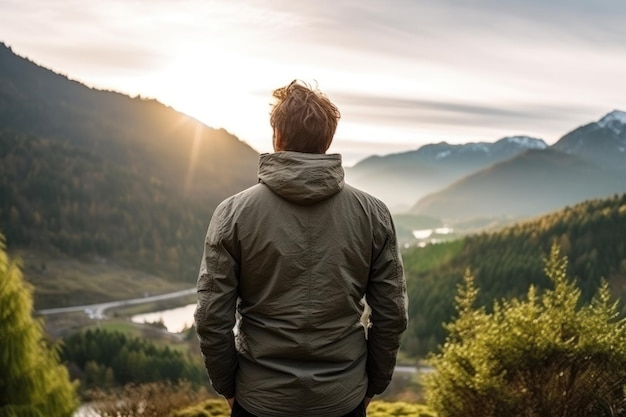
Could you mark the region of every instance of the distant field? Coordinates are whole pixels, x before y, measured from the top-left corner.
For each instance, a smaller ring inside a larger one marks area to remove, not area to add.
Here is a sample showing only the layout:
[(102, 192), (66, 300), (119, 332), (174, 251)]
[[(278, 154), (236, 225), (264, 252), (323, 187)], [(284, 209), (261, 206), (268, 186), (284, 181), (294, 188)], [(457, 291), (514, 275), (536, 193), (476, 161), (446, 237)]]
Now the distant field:
[(195, 303), (198, 299), (196, 294), (186, 296), (177, 298), (133, 305), (107, 310), (107, 315), (112, 316), (121, 316), (125, 317), (140, 314), (171, 309)]
[(141, 334), (143, 330), (143, 325), (138, 324), (123, 320), (111, 320), (109, 321), (99, 321), (88, 327), (86, 329), (93, 328), (91, 329), (99, 328), (103, 330), (120, 332), (128, 335), (129, 336), (141, 337)]
[(90, 325), (83, 328), (82, 330), (95, 329), (99, 329), (111, 332), (119, 332), (124, 334), (129, 337), (152, 340), (154, 342), (161, 343), (175, 349), (184, 351), (188, 351), (188, 344), (183, 342), (183, 335), (170, 333), (164, 329), (146, 324), (142, 324), (134, 323), (124, 319), (111, 319), (95, 322)]
[(185, 339), (188, 336), (184, 333), (170, 333), (165, 329), (156, 325), (136, 323), (131, 322), (129, 317), (114, 317), (102, 320), (90, 319), (83, 313), (71, 313), (46, 316), (44, 320), (46, 331), (48, 335), (55, 339), (61, 339), (77, 332), (99, 329), (111, 332), (120, 332), (131, 338), (148, 339), (160, 344), (166, 345), (177, 350), (188, 351), (190, 346)]
[(173, 280), (169, 277), (161, 277), (112, 263), (104, 259), (77, 260), (60, 255), (54, 256), (45, 253), (31, 252), (21, 252), (16, 254), (23, 260), (23, 268), (25, 279), (35, 287), (35, 309), (71, 306), (142, 297), (148, 295), (160, 294), (189, 288), (189, 282), (177, 281)]

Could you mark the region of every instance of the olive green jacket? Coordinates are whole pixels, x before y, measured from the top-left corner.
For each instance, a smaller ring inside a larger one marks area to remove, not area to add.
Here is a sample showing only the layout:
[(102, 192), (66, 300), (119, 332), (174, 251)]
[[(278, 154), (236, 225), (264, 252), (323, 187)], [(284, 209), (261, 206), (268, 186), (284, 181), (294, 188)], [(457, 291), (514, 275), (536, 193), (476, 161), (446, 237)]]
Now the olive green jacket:
[[(257, 416), (341, 416), (356, 408), (364, 397), (381, 393), (391, 381), (401, 334), (407, 327), (406, 287), (392, 219), (386, 206), (376, 198), (345, 184), (340, 155), (279, 152), (260, 155), (259, 184), (223, 201), (215, 210), (209, 226), (197, 285), (198, 303), (195, 314), (196, 326), (207, 371), (216, 391), (228, 398), (235, 396), (243, 407)], [(370, 329), (362, 325), (364, 295), (372, 310)]]

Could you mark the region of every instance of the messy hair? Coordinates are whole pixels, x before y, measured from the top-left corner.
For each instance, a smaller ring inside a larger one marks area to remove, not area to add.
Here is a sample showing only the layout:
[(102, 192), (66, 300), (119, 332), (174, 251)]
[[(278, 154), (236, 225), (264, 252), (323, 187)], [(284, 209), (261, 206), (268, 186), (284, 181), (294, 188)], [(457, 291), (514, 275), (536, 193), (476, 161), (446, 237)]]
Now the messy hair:
[(320, 90), (312, 88), (298, 80), (294, 80), (289, 85), (274, 90), (273, 95), (278, 101), (273, 105), (270, 115), (270, 122), (275, 134), (280, 136), (282, 150), (310, 153), (325, 153), (333, 139), (340, 116), (339, 110)]

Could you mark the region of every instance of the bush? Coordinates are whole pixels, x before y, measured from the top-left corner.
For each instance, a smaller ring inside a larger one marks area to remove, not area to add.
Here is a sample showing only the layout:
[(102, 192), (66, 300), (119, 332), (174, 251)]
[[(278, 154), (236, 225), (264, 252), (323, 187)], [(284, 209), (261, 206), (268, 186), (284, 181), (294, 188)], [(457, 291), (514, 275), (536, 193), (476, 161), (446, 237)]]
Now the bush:
[(184, 409), (174, 413), (171, 417), (228, 417), (232, 414), (227, 402), (223, 399), (209, 399), (195, 406)]
[(559, 247), (554, 244), (549, 257), (545, 262), (545, 272), (554, 285), (554, 290), (547, 290), (540, 295), (531, 286), (525, 300), (503, 300), (494, 304), (493, 312), (487, 313), (484, 308), (474, 309), (477, 293), (472, 276), (468, 273), (456, 299), (458, 319), (447, 326), (449, 334), (440, 354), (431, 357), (430, 363), (436, 370), (427, 381), (427, 397), (429, 405), (442, 417), (538, 416), (626, 416), (626, 402), (624, 390), (626, 383), (626, 331), (624, 319), (618, 319), (617, 304), (611, 302), (607, 283), (603, 284), (589, 305), (581, 306), (579, 288), (566, 278), (567, 257), (560, 258)]
[(134, 417), (138, 416), (149, 417), (170, 417), (173, 412), (197, 403), (207, 398), (209, 395), (205, 389), (195, 390), (189, 382), (183, 381), (177, 383), (165, 382), (157, 382), (142, 384), (128, 384), (123, 389), (111, 390), (97, 390), (89, 391), (90, 408), (101, 417)]
[(411, 403), (401, 402), (393, 402), (373, 401), (369, 406), (367, 410), (367, 416), (370, 417), (436, 417), (436, 415), (425, 406)]
[[(403, 402), (391, 402), (373, 401), (369, 406), (367, 412), (368, 417), (435, 417), (435, 413), (429, 412), (425, 406)], [(172, 417), (229, 417), (231, 413), (226, 401), (222, 399), (210, 399), (196, 406), (179, 411), (173, 414)]]
[(0, 234), (0, 417), (23, 417), (27, 416), (68, 417), (72, 415), (78, 404), (75, 386), (70, 380), (67, 368), (60, 361), (58, 347), (46, 340), (43, 328), (43, 321), (33, 317), (32, 287), (24, 281), (19, 262), (11, 259), (6, 252), (4, 236)]

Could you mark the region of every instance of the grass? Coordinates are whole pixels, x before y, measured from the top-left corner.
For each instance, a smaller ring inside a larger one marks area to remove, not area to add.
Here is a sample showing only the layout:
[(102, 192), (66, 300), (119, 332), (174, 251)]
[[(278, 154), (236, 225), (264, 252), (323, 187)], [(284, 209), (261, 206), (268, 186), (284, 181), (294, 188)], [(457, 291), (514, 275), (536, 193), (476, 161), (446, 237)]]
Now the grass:
[(196, 303), (197, 299), (196, 293), (183, 297), (179, 297), (174, 299), (151, 302), (134, 305), (126, 306), (109, 310), (106, 312), (110, 315), (123, 317), (136, 315), (171, 309), (184, 306), (190, 304)]
[(106, 331), (123, 333), (128, 336), (132, 337), (136, 337), (143, 338), (143, 325), (124, 320), (116, 319), (118, 320), (114, 320), (98, 321), (85, 329), (94, 328), (92, 329), (98, 328)]
[[(79, 260), (65, 256), (33, 251), (22, 251), (14, 255), (22, 259), (25, 279), (34, 287), (35, 310), (58, 307), (92, 304), (103, 302), (137, 298), (176, 291), (193, 287), (193, 283), (177, 281), (173, 282), (152, 274), (118, 265), (101, 258)], [(91, 320), (82, 312), (59, 314), (45, 316), (46, 332), (54, 338), (63, 337), (74, 332), (96, 327), (124, 333), (134, 337), (157, 339), (163, 338), (167, 342), (180, 340), (181, 336), (169, 333), (153, 325), (136, 324), (130, 321), (130, 316), (179, 307), (196, 302), (196, 294), (188, 296), (110, 309), (105, 312), (109, 319)]]
[(33, 251), (23, 251), (16, 254), (23, 260), (23, 270), (26, 280), (34, 286), (35, 309), (39, 309), (98, 303), (117, 300), (137, 298), (145, 296), (171, 292), (192, 287), (194, 283), (173, 280), (116, 264), (102, 258), (79, 260), (60, 255), (55, 255)]
[(120, 319), (111, 319), (113, 320), (100, 321), (84, 328), (84, 330), (97, 328), (111, 332), (119, 332), (125, 334), (127, 337), (145, 339), (150, 340), (156, 344), (166, 346), (179, 351), (185, 352), (189, 351), (188, 343), (184, 342), (183, 336), (179, 334), (173, 334), (168, 332), (164, 329), (156, 327), (152, 325), (136, 323)]
[(416, 274), (423, 272), (432, 270), (447, 264), (456, 256), (460, 253), (464, 246), (464, 241), (460, 239), (443, 243), (428, 245), (423, 248), (412, 248), (403, 253), (403, 261), (406, 270)]
[(115, 318), (99, 320), (91, 319), (81, 312), (45, 316), (44, 325), (45, 323), (46, 333), (54, 339), (60, 339), (74, 333), (91, 329), (101, 329), (112, 332), (115, 331), (123, 333), (130, 337), (149, 339), (166, 343), (176, 342), (182, 339), (182, 335), (169, 333), (164, 329), (148, 324), (133, 323), (127, 318)]
[(393, 416), (400, 417), (436, 417), (436, 414), (425, 405), (403, 402), (395, 402), (373, 401), (367, 409), (367, 415), (370, 417), (389, 417)]

